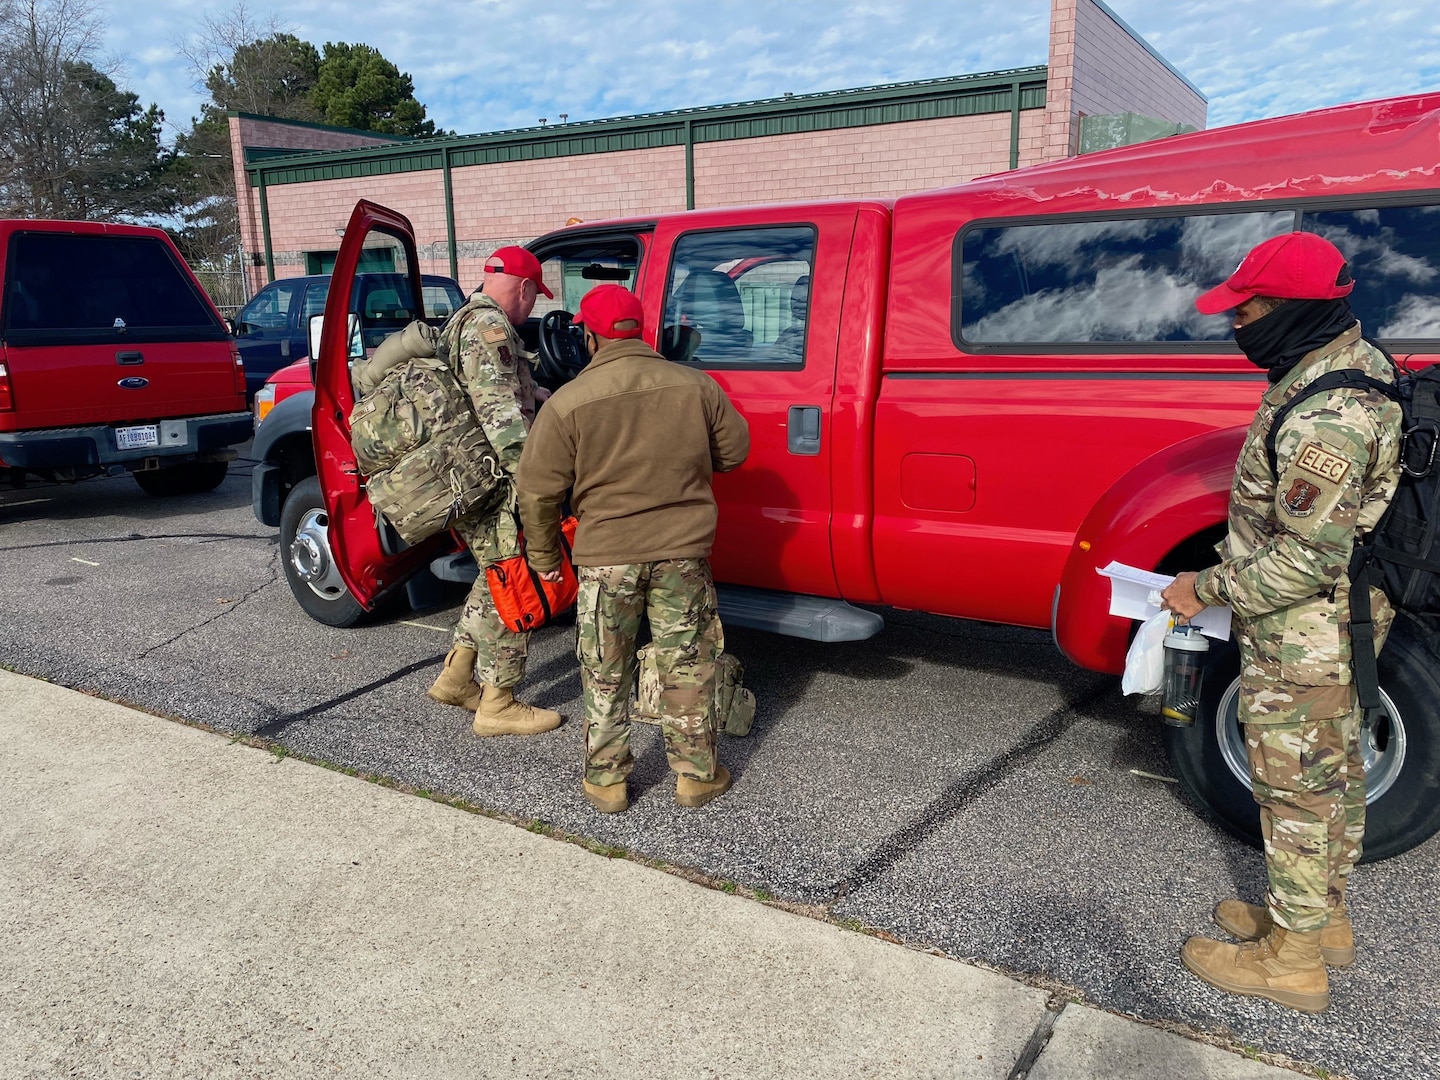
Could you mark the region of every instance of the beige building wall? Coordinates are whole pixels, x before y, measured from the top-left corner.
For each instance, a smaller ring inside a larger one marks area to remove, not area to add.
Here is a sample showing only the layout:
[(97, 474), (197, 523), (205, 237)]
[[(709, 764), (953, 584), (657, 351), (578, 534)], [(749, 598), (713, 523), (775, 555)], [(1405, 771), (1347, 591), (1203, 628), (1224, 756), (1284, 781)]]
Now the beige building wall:
[[(250, 192), (250, 197), (237, 200), (241, 246), (248, 257), (265, 250), (258, 194), (250, 189), (244, 167), (244, 149), (284, 149), (298, 152), (352, 149), (369, 146), (392, 145), (405, 139), (240, 114), (229, 116), (230, 143), (237, 192)], [(264, 264), (257, 266), (253, 257), (248, 259), (245, 269), (250, 293), (266, 283)], [(271, 219), (273, 244), (274, 216), (272, 208)]]
[[(791, 201), (854, 198), (893, 198), (911, 192), (955, 184), (1010, 168), (1011, 118), (1009, 113), (988, 114), (697, 145), (695, 149), (695, 201), (697, 208)], [(1040, 109), (1021, 112), (1020, 165), (1038, 162), (1045, 117)]]
[(1133, 112), (1199, 128), (1206, 127), (1207, 101), (1105, 6), (1092, 0), (1052, 0), (1050, 47), (1048, 65), (1044, 160), (1058, 160), (1078, 152), (1081, 117)]

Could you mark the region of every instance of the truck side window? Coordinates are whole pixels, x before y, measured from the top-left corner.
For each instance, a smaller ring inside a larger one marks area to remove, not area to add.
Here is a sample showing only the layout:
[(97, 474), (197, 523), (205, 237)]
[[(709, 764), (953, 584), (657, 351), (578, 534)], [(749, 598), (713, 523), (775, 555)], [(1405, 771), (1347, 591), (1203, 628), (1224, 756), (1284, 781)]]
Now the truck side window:
[(296, 283), (283, 281), (270, 284), (260, 291), (241, 311), (237, 317), (237, 329), (242, 336), (250, 331), (270, 329), (287, 329), (290, 323), (290, 315), (299, 287)]
[(423, 317), (430, 319), (444, 319), (460, 306), (463, 306), (463, 298), (453, 297), (446, 287), (426, 283), (422, 285), (423, 305)]
[(1336, 210), (1304, 213), (1301, 228), (1318, 233), (1333, 242), (1348, 258), (1355, 284), (1349, 300), (1366, 333), (1383, 340), (1412, 341), (1440, 339), (1440, 205), (1420, 206), (1389, 206), (1376, 209)]
[(677, 238), (672, 257), (659, 350), (671, 360), (692, 361), (702, 366), (803, 367), (814, 255), (815, 229), (807, 225), (693, 232)]
[(955, 246), (952, 332), (958, 346), (1061, 344), (1080, 345), (1228, 341), (1233, 333), (1227, 316), (1199, 316), (1192, 305), (1196, 295), (1230, 275), (1248, 250), (1261, 240), (1294, 229), (1296, 212), (1283, 210), (980, 226), (962, 231)]
[(308, 334), (309, 317), (323, 314), (329, 290), (329, 279), (321, 281), (312, 282), (306, 286), (301, 315), (300, 325)]

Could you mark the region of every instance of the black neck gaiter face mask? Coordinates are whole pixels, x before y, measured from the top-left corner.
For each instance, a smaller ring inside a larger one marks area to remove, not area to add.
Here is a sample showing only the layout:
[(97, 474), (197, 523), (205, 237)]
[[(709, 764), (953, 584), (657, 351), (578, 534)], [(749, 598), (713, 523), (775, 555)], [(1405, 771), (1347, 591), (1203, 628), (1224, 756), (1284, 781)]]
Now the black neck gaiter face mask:
[(1277, 383), (1308, 353), (1328, 343), (1356, 323), (1347, 299), (1342, 298), (1331, 300), (1292, 300), (1282, 304), (1261, 318), (1235, 331), (1235, 341), (1251, 362), (1267, 372), (1269, 383)]

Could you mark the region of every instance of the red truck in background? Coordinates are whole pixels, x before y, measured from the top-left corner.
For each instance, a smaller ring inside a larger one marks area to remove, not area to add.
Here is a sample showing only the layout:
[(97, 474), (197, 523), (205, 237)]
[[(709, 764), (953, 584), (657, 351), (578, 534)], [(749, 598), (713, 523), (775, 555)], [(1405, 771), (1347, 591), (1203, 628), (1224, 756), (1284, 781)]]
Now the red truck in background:
[[(1097, 153), (901, 198), (696, 211), (567, 227), (530, 243), (568, 310), (594, 281), (622, 281), (645, 302), (645, 339), (673, 360), (708, 370), (750, 422), (753, 452), (741, 470), (715, 478), (721, 518), (713, 561), (726, 621), (827, 640), (864, 638), (882, 618), (863, 603), (1051, 630), (1059, 648), (1080, 666), (1118, 673), (1134, 624), (1109, 614), (1109, 584), (1095, 572), (1113, 560), (1170, 574), (1214, 562), (1239, 446), (1266, 382), (1233, 346), (1228, 318), (1197, 315), (1193, 297), (1229, 274), (1256, 241), (1300, 228), (1328, 236), (1350, 257), (1357, 285), (1351, 300), (1367, 331), (1410, 364), (1440, 357), (1440, 95), (1430, 94), (1240, 125)], [(1440, 656), (1424, 628), (1402, 621), (1380, 661), (1387, 706), (1363, 734), (1371, 789), (1366, 855), (1379, 859), (1411, 848), (1440, 829)], [(454, 544), (448, 537), (405, 550), (375, 516), (348, 441), (349, 383), (343, 288), (330, 290), (310, 421), (317, 478), (306, 493), (323, 522), (334, 578), (364, 608)], [(1202, 715), (1192, 727), (1164, 729), (1174, 765), (1191, 794), (1227, 827), (1253, 839), (1257, 821), (1236, 714), (1237, 662), (1233, 647), (1213, 649)], [(356, 206), (334, 269), (337, 279), (354, 273), (365, 245), (391, 244), (418, 275), (413, 233), (405, 217), (365, 201)], [(578, 363), (565, 311), (550, 311), (537, 328), (545, 377), (561, 378)]]
[(131, 475), (146, 493), (162, 496), (204, 492), (219, 486), (251, 430), (245, 406), (245, 376), (240, 356), (223, 320), (167, 234), (159, 228), (96, 222), (41, 220), (0, 220), (0, 278), (4, 281), (0, 315), (0, 486), (22, 486), (33, 479), (61, 483), (99, 475)]

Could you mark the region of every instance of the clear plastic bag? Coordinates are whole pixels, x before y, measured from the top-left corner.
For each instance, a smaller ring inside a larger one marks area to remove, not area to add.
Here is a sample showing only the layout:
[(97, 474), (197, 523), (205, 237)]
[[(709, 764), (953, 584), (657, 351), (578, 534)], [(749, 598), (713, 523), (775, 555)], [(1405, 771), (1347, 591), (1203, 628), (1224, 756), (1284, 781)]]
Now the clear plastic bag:
[(1121, 683), (1122, 692), (1126, 695), (1148, 695), (1158, 693), (1163, 686), (1164, 666), (1164, 638), (1171, 629), (1172, 615), (1167, 611), (1160, 611), (1142, 623), (1128, 650), (1125, 668)]

